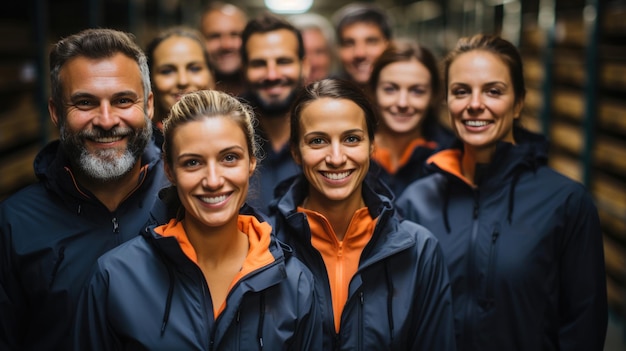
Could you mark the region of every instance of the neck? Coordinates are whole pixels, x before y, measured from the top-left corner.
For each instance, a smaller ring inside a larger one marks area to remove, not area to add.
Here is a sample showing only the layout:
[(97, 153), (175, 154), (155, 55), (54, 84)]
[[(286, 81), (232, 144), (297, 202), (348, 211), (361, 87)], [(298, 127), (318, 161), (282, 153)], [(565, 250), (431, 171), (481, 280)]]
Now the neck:
[(258, 120), (259, 120), (259, 125), (266, 135), (272, 147), (275, 151), (279, 151), (288, 143), (290, 135), (290, 130), (289, 115), (285, 114), (284, 116), (274, 116), (270, 117), (260, 116)]
[(86, 176), (79, 171), (76, 175), (76, 181), (82, 186), (88, 190), (111, 211), (116, 210), (119, 206), (138, 185), (139, 179), (139, 175), (141, 171), (141, 163), (139, 160), (128, 173), (118, 179), (104, 182), (98, 181)]
[(306, 198), (301, 207), (318, 212), (324, 216), (330, 223), (339, 241), (341, 241), (345, 236), (349, 225), (355, 212), (361, 208), (365, 207), (363, 198), (360, 195), (361, 191), (359, 188), (358, 192), (359, 196), (354, 196), (350, 199), (342, 201), (328, 201), (328, 199), (319, 199), (314, 196)]
[(462, 172), (465, 177), (473, 183), (475, 183), (475, 174), (476, 164), (490, 164), (495, 152), (495, 146), (490, 147), (486, 148), (475, 148), (465, 144), (462, 159)]
[(380, 128), (375, 137), (376, 144), (381, 147), (390, 151), (392, 163), (396, 166), (400, 159), (411, 142), (422, 137), (420, 130), (418, 129), (409, 133), (396, 133), (386, 128)]
[(201, 266), (207, 265), (213, 267), (217, 267), (224, 262), (228, 262), (234, 258), (239, 259), (246, 256), (248, 248), (248, 239), (247, 235), (239, 231), (237, 224), (238, 216), (234, 216), (230, 221), (223, 225), (218, 227), (208, 227), (187, 214), (186, 218), (183, 221), (183, 226), (191, 244), (193, 246), (197, 256), (198, 262)]

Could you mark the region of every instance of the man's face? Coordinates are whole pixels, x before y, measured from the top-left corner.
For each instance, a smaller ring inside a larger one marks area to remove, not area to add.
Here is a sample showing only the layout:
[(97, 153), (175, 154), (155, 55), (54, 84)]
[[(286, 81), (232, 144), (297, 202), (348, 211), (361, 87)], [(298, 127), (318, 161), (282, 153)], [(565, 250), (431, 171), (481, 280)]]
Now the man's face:
[(111, 57), (100, 59), (93, 59), (78, 57), (70, 60), (61, 68), (60, 76), (63, 86), (63, 106), (56, 106), (50, 101), (49, 108), (52, 120), (59, 127), (61, 143), (77, 170), (92, 179), (104, 182), (118, 179), (127, 174), (139, 160), (152, 135), (151, 122), (153, 103), (152, 93), (144, 102), (144, 93), (139, 66), (134, 60), (119, 53)]
[(344, 69), (351, 77), (354, 81), (360, 84), (364, 84), (368, 82), (372, 69), (374, 61), (381, 55), (388, 45), (388, 41), (378, 26), (372, 23), (362, 22), (356, 22), (343, 28), (340, 37), (340, 41), (339, 56)]
[(328, 42), (321, 30), (314, 28), (303, 30), (302, 33), (306, 58), (310, 66), (310, 73), (308, 77), (309, 82), (315, 81), (326, 78), (330, 75), (332, 59), (331, 52)]
[(251, 35), (246, 45), (248, 60), (245, 71), (247, 80), (263, 111), (270, 114), (281, 114), (287, 111), (297, 91), (301, 87), (302, 75), (306, 65), (298, 56), (298, 40), (294, 33), (286, 29), (281, 29), (265, 33), (258, 33)]
[(243, 14), (235, 10), (217, 10), (207, 13), (202, 19), (201, 31), (204, 36), (207, 50), (209, 54), (210, 63), (218, 73), (228, 75), (237, 72), (241, 66), (241, 57), (240, 53), (241, 41), (241, 35), (246, 24), (246, 20)]

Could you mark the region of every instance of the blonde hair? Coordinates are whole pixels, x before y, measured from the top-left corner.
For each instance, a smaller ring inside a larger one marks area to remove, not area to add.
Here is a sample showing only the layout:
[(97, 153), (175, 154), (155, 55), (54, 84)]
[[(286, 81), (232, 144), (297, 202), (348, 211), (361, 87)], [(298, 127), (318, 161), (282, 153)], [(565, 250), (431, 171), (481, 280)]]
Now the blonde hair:
[(177, 128), (187, 123), (205, 118), (223, 117), (228, 118), (237, 123), (243, 132), (247, 140), (247, 149), (250, 155), (258, 160), (260, 157), (260, 150), (258, 141), (256, 139), (254, 128), (257, 122), (249, 105), (241, 102), (234, 97), (224, 92), (213, 90), (201, 90), (186, 94), (177, 102), (172, 107), (164, 123), (163, 131), (164, 135), (163, 151), (165, 162), (171, 167), (173, 163), (172, 156), (172, 144), (173, 136)]

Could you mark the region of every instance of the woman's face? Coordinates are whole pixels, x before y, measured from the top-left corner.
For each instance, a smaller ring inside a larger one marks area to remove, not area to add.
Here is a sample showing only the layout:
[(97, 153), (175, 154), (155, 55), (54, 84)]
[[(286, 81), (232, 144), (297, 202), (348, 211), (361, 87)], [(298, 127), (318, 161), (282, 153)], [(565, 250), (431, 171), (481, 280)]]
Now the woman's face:
[(235, 121), (223, 116), (219, 117), (203, 118), (197, 121), (192, 121), (178, 127), (175, 131), (172, 140), (172, 165), (166, 167), (168, 178), (177, 188), (179, 198), (186, 211), (185, 221), (208, 227), (217, 227), (236, 220), (239, 210), (247, 197), (249, 179), (256, 167), (256, 159), (249, 154), (246, 136), (240, 127)]
[(509, 69), (505, 63), (495, 54), (482, 50), (475, 50), (462, 54), (455, 59), (449, 67), (448, 73), (447, 102), (453, 130), (464, 143), (468, 147), (479, 150), (484, 149), (493, 150), (498, 141), (514, 142), (513, 135), (513, 121), (518, 118), (522, 108), (522, 102), (516, 103), (516, 99)]
[(152, 78), (156, 97), (161, 107), (167, 112), (184, 94), (195, 91), (214, 88), (214, 79), (208, 68), (202, 48), (199, 43), (190, 38), (178, 36), (171, 36), (160, 43), (156, 48), (154, 52), (154, 60), (152, 70)]
[(368, 170), (372, 148), (372, 142), (369, 138), (364, 111), (352, 101), (344, 99), (322, 98), (311, 102), (301, 110), (300, 123), (300, 141), (297, 150), (292, 150), (295, 161), (302, 166), (303, 172), (309, 183), (309, 199), (321, 204), (329, 202), (351, 202), (361, 197), (361, 187)]
[(427, 112), (432, 99), (431, 76), (427, 68), (415, 59), (408, 61), (390, 63), (381, 70), (376, 88), (376, 97), (378, 106), (380, 110), (383, 123), (382, 127), (391, 132), (399, 134), (414, 133), (421, 129), (421, 124)]

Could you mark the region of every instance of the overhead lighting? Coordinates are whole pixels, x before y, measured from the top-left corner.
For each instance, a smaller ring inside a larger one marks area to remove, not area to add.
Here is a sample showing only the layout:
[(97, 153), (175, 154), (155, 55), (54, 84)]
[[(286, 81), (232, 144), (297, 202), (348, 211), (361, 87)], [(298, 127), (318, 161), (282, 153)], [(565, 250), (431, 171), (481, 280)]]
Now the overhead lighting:
[(291, 14), (303, 13), (309, 10), (313, 4), (313, 0), (265, 0), (265, 4), (271, 11), (276, 13)]

